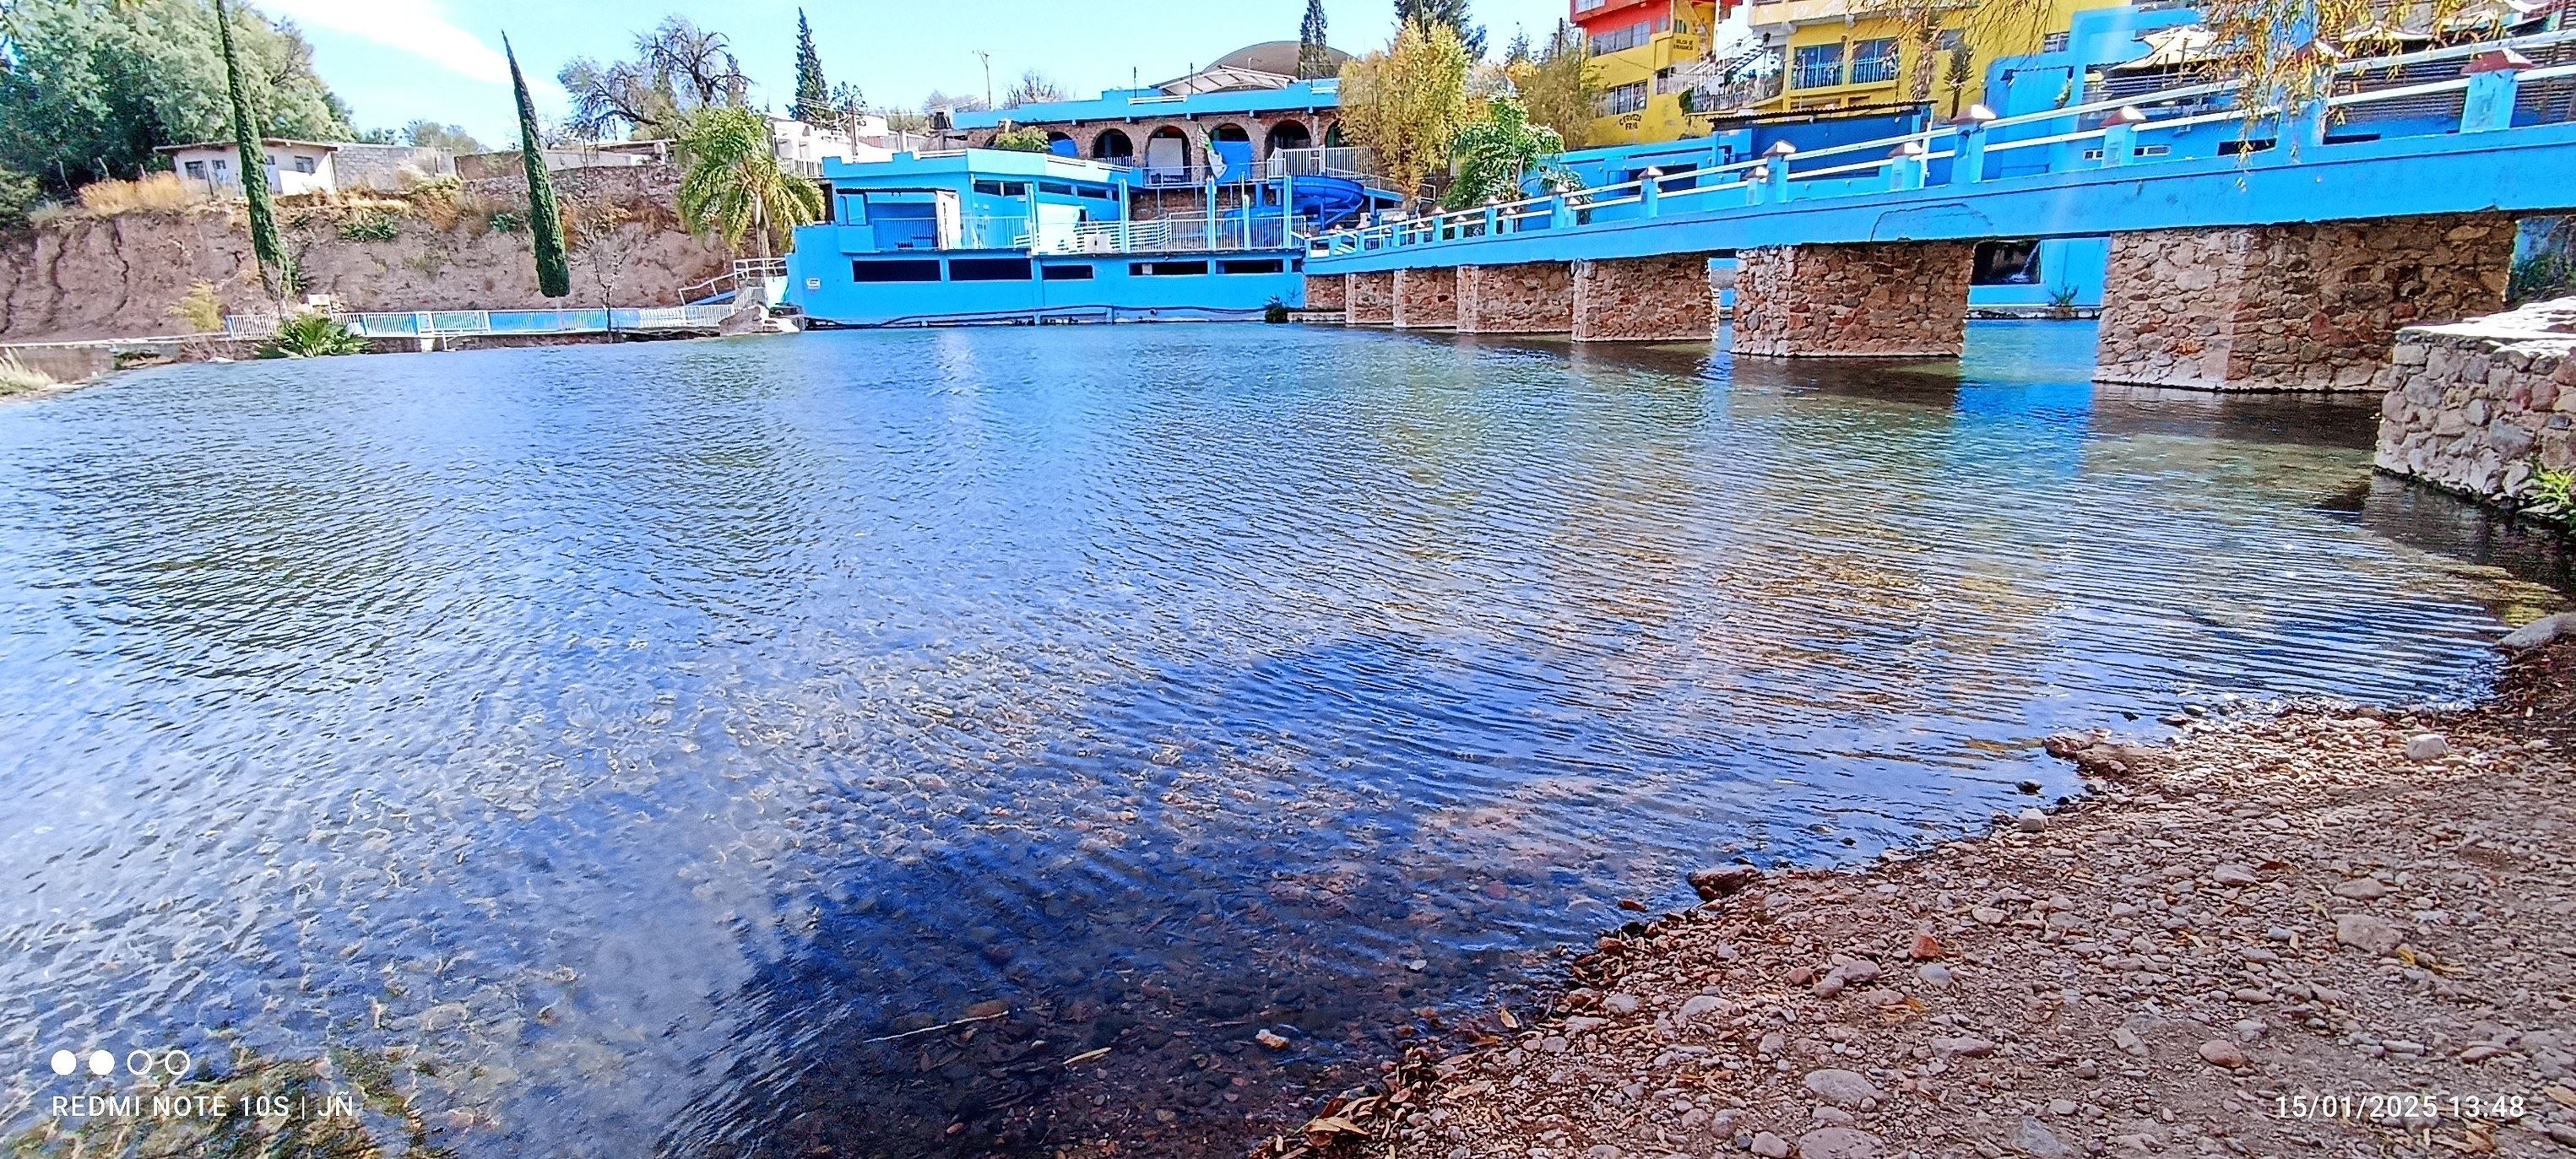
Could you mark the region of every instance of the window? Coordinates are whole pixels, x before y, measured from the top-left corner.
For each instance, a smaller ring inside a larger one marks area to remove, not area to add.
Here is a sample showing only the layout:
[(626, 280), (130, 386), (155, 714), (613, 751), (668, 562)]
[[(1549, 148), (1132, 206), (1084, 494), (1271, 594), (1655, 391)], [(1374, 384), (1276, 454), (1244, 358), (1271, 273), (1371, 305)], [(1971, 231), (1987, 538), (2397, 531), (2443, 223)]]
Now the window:
[(206, 162), (201, 161), (190, 161), (185, 163), (186, 172), (188, 177), (195, 180), (204, 180), (207, 176)]
[(1670, 17), (1666, 16), (1658, 19), (1644, 21), (1594, 35), (1591, 39), (1592, 52), (1597, 55), (1616, 53), (1648, 44), (1658, 33), (1670, 29)]
[(1107, 200), (1115, 200), (1117, 196), (1116, 191), (1106, 188), (1083, 187), (1078, 190), (1079, 195), (1083, 197)]
[(2272, 138), (2249, 139), (2237, 138), (2219, 142), (2217, 151), (2220, 156), (2238, 155), (2243, 153), (2264, 151), (2274, 148), (2277, 142)]
[(1069, 184), (1054, 182), (1041, 182), (1038, 187), (1041, 192), (1046, 194), (1071, 197), (1075, 195), (1075, 188)]
[(1219, 265), (1219, 273), (1227, 275), (1245, 275), (1278, 274), (1286, 271), (1283, 259), (1246, 259), (1222, 261)]
[(1898, 43), (1893, 37), (1860, 41), (1854, 45), (1850, 82), (1856, 84), (1888, 82), (1897, 79), (1899, 68), (1899, 54)]
[(970, 259), (960, 258), (949, 261), (949, 277), (951, 281), (962, 282), (1026, 281), (1031, 279), (1031, 262), (1025, 259), (979, 258)]
[(941, 264), (938, 260), (918, 259), (900, 259), (896, 260), (862, 260), (853, 262), (853, 280), (860, 283), (937, 282), (941, 280)]
[(2046, 53), (2053, 53), (2062, 52), (2067, 49), (2071, 34), (2065, 30), (2044, 34), (2041, 50)]
[(1843, 83), (1843, 44), (1835, 43), (1826, 45), (1813, 45), (1796, 48), (1794, 57), (1792, 87), (1802, 89), (1834, 87)]
[(227, 160), (219, 158), (211, 162), (214, 175), (218, 180), (223, 178), (228, 174), (229, 169)]
[(973, 185), (975, 193), (995, 196), (1018, 197), (1026, 196), (1030, 190), (1028, 182), (1010, 181), (976, 180)]
[(1643, 81), (1608, 89), (1601, 98), (1601, 116), (1616, 116), (1643, 110), (1647, 103), (1647, 84)]
[(1191, 261), (1136, 262), (1131, 264), (1131, 274), (1138, 276), (1200, 276), (1209, 273), (1209, 265), (1205, 260)]
[(1080, 281), (1095, 280), (1096, 268), (1087, 264), (1069, 265), (1047, 265), (1043, 267), (1043, 280), (1052, 282), (1057, 281)]
[(302, 174), (313, 174), (316, 170), (314, 158), (304, 156), (293, 157), (293, 171)]

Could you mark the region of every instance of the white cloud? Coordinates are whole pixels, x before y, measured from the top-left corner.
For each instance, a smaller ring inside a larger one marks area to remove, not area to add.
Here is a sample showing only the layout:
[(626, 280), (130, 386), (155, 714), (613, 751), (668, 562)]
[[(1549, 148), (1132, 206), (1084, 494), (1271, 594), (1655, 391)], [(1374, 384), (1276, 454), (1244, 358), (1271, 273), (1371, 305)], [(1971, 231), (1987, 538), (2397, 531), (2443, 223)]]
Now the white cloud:
[[(273, 15), (288, 18), (308, 29), (324, 29), (364, 39), (414, 55), (445, 70), (489, 85), (508, 86), (508, 62), (501, 51), (451, 22), (437, 0), (262, 0), (261, 7)], [(541, 70), (530, 70), (528, 78), (534, 96), (542, 103), (563, 96), (559, 87)]]

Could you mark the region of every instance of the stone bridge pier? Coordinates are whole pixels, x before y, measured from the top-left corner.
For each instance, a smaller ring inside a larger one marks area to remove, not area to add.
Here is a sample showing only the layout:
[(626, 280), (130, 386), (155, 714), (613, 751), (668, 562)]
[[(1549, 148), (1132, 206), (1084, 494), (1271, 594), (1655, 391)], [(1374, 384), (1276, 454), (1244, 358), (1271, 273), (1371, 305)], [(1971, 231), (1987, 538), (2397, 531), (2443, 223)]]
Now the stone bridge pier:
[(1312, 311), (1342, 311), (1347, 309), (1347, 275), (1315, 275), (1309, 274), (1304, 277), (1305, 297), (1305, 309)]
[(1574, 329), (1574, 283), (1572, 265), (1560, 261), (1484, 266), (1466, 266), (1457, 268), (1457, 330), (1463, 334), (1512, 334), (1565, 333)]
[(1793, 245), (1741, 251), (1735, 273), (1734, 350), (1739, 356), (1956, 358), (1964, 349), (1974, 243), (1963, 241)]
[(2452, 322), (2502, 309), (2514, 246), (2515, 224), (2502, 213), (2406, 216), (2365, 221), (2173, 230), (2113, 235), (2106, 280), (2095, 377), (2098, 381), (2226, 391), (2365, 391), (2388, 362), (2395, 334), (2402, 327)]
[(1401, 329), (1454, 328), (1458, 319), (1457, 287), (1458, 271), (1456, 267), (1437, 266), (1399, 269), (1394, 273), (1392, 324)]
[(1387, 271), (1346, 275), (1345, 318), (1348, 325), (1390, 326), (1394, 323), (1395, 272)]
[(1572, 334), (1575, 342), (1609, 342), (1708, 341), (1715, 333), (1715, 319), (1711, 301), (1709, 261), (1717, 255), (1706, 251), (1644, 257), (1576, 260), (1572, 266), (1573, 298)]

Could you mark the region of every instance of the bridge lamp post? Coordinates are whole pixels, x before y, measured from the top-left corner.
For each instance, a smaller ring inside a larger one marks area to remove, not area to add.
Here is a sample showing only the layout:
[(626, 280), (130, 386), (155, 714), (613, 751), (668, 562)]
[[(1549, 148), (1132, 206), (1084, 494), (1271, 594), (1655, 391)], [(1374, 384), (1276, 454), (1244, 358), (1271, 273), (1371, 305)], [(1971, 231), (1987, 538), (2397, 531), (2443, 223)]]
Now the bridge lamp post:
[(2518, 91), (2520, 74), (2537, 66), (2529, 58), (2509, 47), (2477, 53), (2463, 70), (2467, 80), (2461, 129), (2463, 133), (2497, 130), (2511, 127)]
[(1985, 104), (1974, 104), (1949, 121), (1955, 132), (1954, 152), (1949, 173), (1949, 182), (1953, 184), (1978, 182), (1984, 180), (1984, 163), (1989, 123), (1998, 119), (1997, 114)]

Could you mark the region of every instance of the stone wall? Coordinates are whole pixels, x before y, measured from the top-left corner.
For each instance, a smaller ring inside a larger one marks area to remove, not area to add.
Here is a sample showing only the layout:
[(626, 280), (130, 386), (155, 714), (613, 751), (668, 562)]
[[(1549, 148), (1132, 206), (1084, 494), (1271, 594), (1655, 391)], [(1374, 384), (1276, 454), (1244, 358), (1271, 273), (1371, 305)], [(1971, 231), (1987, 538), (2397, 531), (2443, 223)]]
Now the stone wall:
[[(1964, 346), (1974, 243), (1942, 241), (1772, 247), (1741, 252), (1734, 274), (1734, 350), (1739, 356), (1958, 357)], [(1722, 287), (1713, 275), (1709, 281), (1712, 296)]]
[(1463, 334), (1569, 333), (1574, 327), (1573, 270), (1568, 263), (1543, 262), (1506, 265), (1460, 267), (1457, 272), (1457, 328)]
[(1715, 317), (1707, 290), (1709, 253), (1690, 253), (1626, 259), (1581, 260), (1573, 263), (1574, 303), (1573, 336), (1577, 342), (1622, 341), (1709, 341), (1715, 334)]
[(1392, 325), (1394, 321), (1393, 304), (1396, 274), (1392, 271), (1347, 274), (1345, 297), (1346, 322), (1352, 325)]
[(2515, 225), (2501, 214), (2416, 216), (2360, 222), (2167, 231), (2114, 236), (2108, 268), (2095, 376), (2099, 381), (2218, 390), (2367, 390), (2386, 363), (2396, 332), (2402, 327), (2455, 321), (2501, 309), (2513, 252)]
[(1457, 271), (1456, 267), (1441, 266), (1396, 270), (1394, 285), (1393, 324), (1399, 328), (1451, 328), (1457, 323)]
[(1320, 311), (1344, 310), (1347, 306), (1347, 277), (1339, 275), (1308, 275), (1304, 277), (1305, 295), (1305, 309)]
[(2576, 299), (2561, 299), (2467, 322), (2402, 330), (2375, 385), (2386, 390), (2374, 463), (2381, 469), (2494, 503), (2515, 505), (2528, 493), (2537, 470), (2576, 470)]

